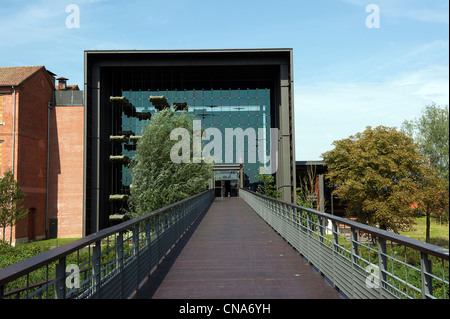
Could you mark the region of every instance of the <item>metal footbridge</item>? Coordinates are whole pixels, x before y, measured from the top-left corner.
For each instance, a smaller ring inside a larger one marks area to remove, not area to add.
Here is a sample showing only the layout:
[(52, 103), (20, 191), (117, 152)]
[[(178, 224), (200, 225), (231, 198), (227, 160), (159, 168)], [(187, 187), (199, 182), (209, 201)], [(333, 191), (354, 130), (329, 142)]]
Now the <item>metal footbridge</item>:
[(187, 299), (340, 299), (344, 298), (367, 299), (449, 299), (449, 254), (448, 250), (332, 215), (309, 209), (240, 189), (238, 197), (216, 198), (213, 189), (142, 216), (103, 230), (0, 270), (0, 297), (6, 299)]

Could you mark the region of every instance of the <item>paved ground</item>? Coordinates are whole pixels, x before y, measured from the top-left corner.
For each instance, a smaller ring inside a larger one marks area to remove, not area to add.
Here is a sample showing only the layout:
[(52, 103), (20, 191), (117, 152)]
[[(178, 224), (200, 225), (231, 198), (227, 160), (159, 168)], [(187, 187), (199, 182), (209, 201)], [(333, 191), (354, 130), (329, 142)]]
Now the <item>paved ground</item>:
[(216, 198), (209, 210), (199, 223), (181, 241), (157, 270), (133, 297), (137, 299), (244, 299), (302, 299), (306, 298), (315, 299), (323, 298), (332, 299), (343, 297), (239, 197), (232, 198)]

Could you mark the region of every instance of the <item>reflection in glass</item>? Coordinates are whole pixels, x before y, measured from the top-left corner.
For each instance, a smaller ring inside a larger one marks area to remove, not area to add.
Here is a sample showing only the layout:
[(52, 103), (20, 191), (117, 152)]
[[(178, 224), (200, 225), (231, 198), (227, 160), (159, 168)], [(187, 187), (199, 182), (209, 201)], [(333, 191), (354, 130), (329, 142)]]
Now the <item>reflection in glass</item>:
[[(149, 101), (149, 96), (164, 96), (171, 107), (175, 103), (187, 103), (189, 112), (194, 114), (195, 118), (202, 121), (202, 130), (211, 127), (217, 128), (221, 131), (223, 140), (221, 145), (225, 146), (225, 128), (240, 128), (244, 130), (250, 127), (258, 134), (258, 128), (263, 128), (266, 132), (265, 141), (258, 136), (257, 147), (265, 143), (267, 153), (270, 149), (270, 95), (270, 89), (247, 89), (233, 90), (223, 89), (221, 90), (187, 90), (165, 91), (123, 91), (122, 95), (134, 106), (136, 112), (153, 114), (157, 112), (154, 105)], [(121, 126), (117, 131), (131, 131), (131, 135), (140, 136), (147, 120), (141, 120), (136, 117), (128, 116), (122, 113)], [(245, 187), (251, 187), (256, 181), (255, 176), (259, 174), (260, 162), (248, 163), (248, 153), (243, 160), (245, 179)], [(128, 187), (131, 183), (128, 167), (122, 166), (122, 185)], [(136, 149), (129, 146), (130, 143), (122, 143), (122, 154), (133, 158)], [(222, 157), (222, 164), (225, 164), (225, 148), (223, 148)], [(233, 153), (233, 165), (238, 162)], [(248, 151), (247, 144), (244, 151)], [(235, 154), (237, 145), (234, 145)]]

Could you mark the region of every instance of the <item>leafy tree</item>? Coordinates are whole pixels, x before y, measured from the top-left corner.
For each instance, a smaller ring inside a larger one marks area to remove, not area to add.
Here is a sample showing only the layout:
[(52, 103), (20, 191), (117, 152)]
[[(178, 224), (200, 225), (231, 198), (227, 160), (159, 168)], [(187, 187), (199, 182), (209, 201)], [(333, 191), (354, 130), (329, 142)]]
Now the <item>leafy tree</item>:
[(307, 169), (306, 174), (299, 180), (299, 184), (296, 190), (297, 196), (297, 204), (301, 206), (314, 209), (318, 209), (317, 197), (315, 193), (316, 181), (316, 169), (311, 164)]
[[(212, 175), (212, 165), (202, 162), (195, 164), (192, 160), (193, 152), (189, 152), (191, 161), (179, 163), (172, 161), (171, 156), (172, 147), (178, 142), (170, 139), (171, 132), (177, 128), (183, 128), (192, 133), (193, 117), (186, 112), (173, 112), (169, 109), (164, 109), (154, 115), (145, 128), (143, 135), (138, 143), (136, 153), (130, 165), (131, 171), (132, 184), (129, 201), (130, 215), (135, 216), (145, 214), (201, 192), (205, 190)], [(192, 135), (188, 139), (192, 146)]]
[[(421, 209), (425, 213), (427, 221), (426, 234), (426, 241), (429, 242), (430, 235), (430, 217), (433, 215), (441, 221), (448, 222), (449, 216), (448, 194), (449, 188), (449, 110), (448, 106), (444, 107), (433, 103), (424, 108), (420, 117), (411, 121), (403, 121), (402, 130), (407, 134), (415, 139), (420, 146), (421, 153), (429, 158), (431, 164), (439, 173), (439, 175), (443, 181), (436, 181), (437, 177), (434, 177), (429, 188), (435, 189), (424, 196)], [(446, 193), (442, 188), (442, 182), (446, 189)]]
[(14, 177), (11, 171), (6, 171), (1, 179), (0, 177), (0, 225), (3, 230), (3, 241), (5, 241), (5, 233), (6, 227), (16, 225), (16, 223), (22, 219), (28, 214), (28, 210), (24, 209), (21, 204), (25, 196), (25, 194), (18, 185), (17, 181), (15, 181)]
[(421, 184), (420, 200), (417, 205), (418, 209), (424, 213), (426, 217), (426, 242), (430, 243), (430, 228), (431, 230), (430, 222), (431, 216), (448, 218), (449, 199), (445, 180), (441, 178), (435, 168), (429, 165), (422, 185)]
[(254, 177), (259, 180), (259, 184), (257, 189), (257, 193), (260, 194), (270, 197), (277, 198), (281, 198), (282, 196), (282, 192), (277, 190), (277, 188), (275, 184), (274, 183), (274, 178), (272, 175), (268, 174), (259, 174)]
[(417, 144), (405, 134), (393, 128), (379, 126), (375, 128), (367, 127), (365, 131), (333, 143), (334, 149), (321, 155), (329, 168), (326, 176), (335, 189), (333, 193), (337, 195), (347, 203), (347, 213), (356, 217), (359, 222), (396, 232), (409, 229), (413, 223), (413, 212), (415, 207), (422, 204), (425, 190), (430, 191), (431, 180), (426, 180), (431, 170), (426, 158), (420, 154)]
[(448, 106), (444, 107), (439, 106), (434, 103), (431, 105), (426, 106), (419, 118), (411, 121), (403, 121), (402, 130), (415, 139), (416, 142), (420, 145), (421, 153), (429, 158), (432, 164), (438, 171), (441, 177), (447, 181), (447, 191), (449, 188), (449, 110)]

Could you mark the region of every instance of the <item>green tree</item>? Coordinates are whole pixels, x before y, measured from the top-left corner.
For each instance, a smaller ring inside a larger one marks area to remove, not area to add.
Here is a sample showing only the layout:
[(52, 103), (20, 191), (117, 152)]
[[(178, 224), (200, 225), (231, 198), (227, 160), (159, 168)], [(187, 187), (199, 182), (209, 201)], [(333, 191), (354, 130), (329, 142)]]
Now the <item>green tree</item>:
[(444, 107), (432, 103), (424, 108), (420, 117), (411, 121), (403, 121), (402, 130), (409, 136), (413, 138), (420, 146), (421, 153), (429, 158), (432, 164), (438, 171), (441, 177), (447, 181), (447, 191), (449, 188), (449, 110), (448, 106)]
[(277, 188), (275, 184), (274, 183), (274, 178), (272, 175), (268, 174), (259, 174), (254, 177), (259, 180), (259, 184), (257, 189), (257, 193), (260, 194), (270, 197), (277, 198), (281, 198), (282, 196), (282, 192), (277, 190)]
[(19, 186), (13, 175), (11, 171), (6, 171), (1, 179), (0, 177), (0, 225), (3, 230), (3, 241), (5, 241), (5, 233), (6, 227), (13, 226), (17, 224), (17, 222), (24, 218), (28, 214), (28, 210), (24, 209), (21, 205), (25, 195)]
[(347, 214), (357, 217), (359, 222), (385, 229), (389, 229), (397, 233), (402, 230), (410, 229), (413, 223), (414, 209), (417, 205), (422, 203), (424, 189), (429, 190), (426, 183), (426, 178), (429, 171), (426, 158), (420, 154), (417, 144), (405, 134), (393, 128), (379, 126), (375, 128), (367, 127), (365, 131), (345, 139), (333, 142), (335, 149), (322, 154), (328, 169), (326, 177), (334, 188), (333, 192), (347, 203)]
[(297, 204), (301, 206), (314, 209), (318, 209), (317, 196), (315, 192), (316, 182), (316, 169), (311, 165), (307, 167), (306, 174), (299, 180), (299, 184), (296, 190), (297, 196)]
[(417, 204), (418, 210), (424, 213), (426, 217), (426, 242), (430, 243), (431, 216), (448, 218), (448, 211), (449, 203), (448, 192), (446, 188), (446, 181), (440, 177), (436, 169), (431, 164), (425, 168), (427, 171), (420, 189), (420, 200)]
[[(145, 128), (143, 135), (138, 143), (136, 153), (130, 165), (132, 184), (129, 201), (129, 212), (132, 217), (145, 214), (201, 192), (205, 190), (212, 175), (212, 165), (203, 162), (197, 163), (192, 162), (193, 151), (189, 153), (190, 162), (175, 163), (171, 158), (172, 147), (178, 142), (170, 139), (171, 132), (177, 128), (183, 128), (192, 133), (193, 117), (186, 112), (173, 112), (169, 109), (164, 109), (154, 115)], [(192, 135), (190, 135), (188, 148), (192, 145)]]

